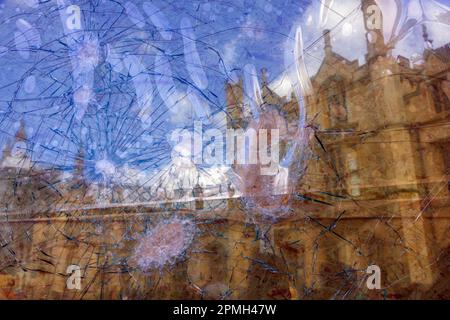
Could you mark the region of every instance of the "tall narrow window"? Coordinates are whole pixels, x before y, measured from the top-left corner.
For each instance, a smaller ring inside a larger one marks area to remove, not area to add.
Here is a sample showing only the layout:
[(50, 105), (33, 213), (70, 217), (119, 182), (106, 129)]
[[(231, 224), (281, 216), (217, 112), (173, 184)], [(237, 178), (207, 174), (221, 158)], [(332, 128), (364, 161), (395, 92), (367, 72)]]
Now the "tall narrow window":
[(444, 163), (443, 173), (446, 177), (447, 181), (448, 192), (450, 195), (450, 141), (443, 142), (445, 143), (440, 144), (440, 148), (443, 156), (443, 165)]
[(450, 110), (450, 85), (449, 81), (435, 81), (431, 83), (430, 89), (432, 96), (436, 112), (439, 113), (443, 111)]
[(358, 171), (358, 164), (357, 159), (356, 152), (352, 151), (348, 153), (347, 158), (347, 163), (349, 175), (349, 179), (348, 183), (349, 193), (354, 197), (359, 197), (361, 194), (360, 185), (361, 183)]
[(345, 92), (343, 81), (339, 80), (333, 80), (329, 83), (328, 92), (328, 98), (327, 96), (329, 110), (331, 119), (333, 125), (337, 125), (343, 122), (347, 121), (347, 112)]

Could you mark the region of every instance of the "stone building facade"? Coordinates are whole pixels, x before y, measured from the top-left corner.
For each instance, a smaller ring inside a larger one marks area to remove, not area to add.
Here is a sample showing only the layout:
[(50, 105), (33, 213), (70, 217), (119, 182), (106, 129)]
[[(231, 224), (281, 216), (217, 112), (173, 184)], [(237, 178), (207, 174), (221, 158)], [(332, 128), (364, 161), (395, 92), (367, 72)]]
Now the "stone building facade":
[[(403, 57), (392, 58), (379, 32), (376, 44), (368, 43), (367, 62), (349, 61), (333, 51), (330, 32), (324, 31), (325, 57), (317, 74), (311, 80), (315, 93), (305, 98), (310, 130), (308, 168), (295, 187), (295, 200), (289, 203), (291, 214), (276, 221), (254, 220), (244, 197), (229, 196), (226, 208), (213, 209), (210, 199), (202, 199), (203, 190), (196, 190), (192, 203), (181, 210), (173, 203), (156, 206), (137, 205), (133, 207), (117, 205), (84, 208), (81, 204), (92, 204), (95, 200), (86, 198), (86, 182), (82, 179), (81, 154), (72, 184), (64, 187), (62, 196), (38, 184), (51, 180), (58, 181), (58, 173), (44, 179), (44, 172), (36, 173), (35, 181), (22, 184), (22, 191), (43, 190), (49, 194), (36, 196), (50, 203), (74, 204), (56, 212), (29, 212), (27, 216), (15, 217), (7, 209), (1, 218), (0, 298), (127, 299), (189, 298), (282, 299), (372, 299), (450, 298), (450, 184), (450, 133), (449, 127), (450, 104), (450, 47), (426, 48), (422, 63), (414, 63)], [(176, 264), (151, 272), (141, 272), (126, 262), (136, 246), (135, 235), (156, 222), (151, 217), (170, 217), (175, 215), (195, 218), (197, 229), (193, 243)], [(271, 105), (293, 130), (299, 113), (295, 96), (281, 98), (267, 81), (263, 71), (261, 87), (264, 105)], [(245, 129), (250, 121), (242, 112), (244, 101), (243, 84), (226, 84), (228, 127)], [(372, 265), (380, 266), (382, 285), (380, 290), (369, 290), (366, 285), (367, 268)], [(72, 290), (66, 286), (68, 265), (81, 267), (81, 290)], [(2, 176), (2, 208), (20, 194), (10, 192), (16, 187), (5, 172)], [(17, 170), (7, 149), (3, 157), (3, 168), (17, 179)], [(16, 137), (16, 142), (27, 141), (22, 128)], [(28, 194), (25, 208), (33, 208), (33, 196)], [(424, 42), (430, 42), (424, 28)], [(6, 238), (11, 233), (18, 239)]]

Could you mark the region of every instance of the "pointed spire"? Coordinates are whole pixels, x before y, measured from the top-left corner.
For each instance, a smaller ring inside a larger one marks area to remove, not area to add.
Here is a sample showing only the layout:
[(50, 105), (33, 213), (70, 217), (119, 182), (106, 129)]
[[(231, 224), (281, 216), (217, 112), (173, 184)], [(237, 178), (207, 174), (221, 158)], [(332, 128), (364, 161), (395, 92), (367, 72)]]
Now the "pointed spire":
[(325, 54), (326, 56), (330, 56), (332, 53), (331, 35), (331, 31), (329, 29), (325, 29), (324, 31), (323, 29), (324, 46)]
[(15, 135), (15, 142), (23, 141), (25, 142), (27, 141), (27, 137), (25, 129), (25, 122), (23, 118), (22, 118), (20, 122), (20, 126), (18, 130)]
[(81, 146), (78, 151), (75, 160), (75, 171), (78, 172), (83, 172), (84, 166), (84, 150), (82, 146)]
[(5, 147), (3, 150), (2, 155), (2, 159), (6, 159), (8, 157), (12, 155), (13, 147), (14, 147), (16, 143), (21, 142), (27, 143), (27, 137), (25, 127), (25, 122), (23, 118), (20, 121), (20, 125), (18, 129), (15, 134), (14, 140), (9, 142)]
[(262, 68), (261, 71), (261, 80), (262, 86), (267, 86), (268, 84), (267, 74), (267, 70), (266, 68)]
[(261, 87), (262, 103), (260, 106), (261, 110), (264, 110), (266, 104), (270, 101), (267, 100), (270, 99), (270, 92), (268, 79), (267, 74), (267, 70), (266, 68), (262, 68), (261, 71)]
[(8, 143), (5, 147), (2, 152), (2, 161), (1, 165), (8, 167), (14, 167), (23, 169), (31, 167), (31, 158), (28, 152), (28, 141), (25, 128), (25, 120), (21, 119), (19, 128), (16, 132), (13, 140)]
[(73, 175), (75, 179), (75, 181), (79, 182), (83, 182), (84, 180), (85, 159), (85, 153), (83, 145), (80, 145), (80, 146), (75, 157), (74, 170)]

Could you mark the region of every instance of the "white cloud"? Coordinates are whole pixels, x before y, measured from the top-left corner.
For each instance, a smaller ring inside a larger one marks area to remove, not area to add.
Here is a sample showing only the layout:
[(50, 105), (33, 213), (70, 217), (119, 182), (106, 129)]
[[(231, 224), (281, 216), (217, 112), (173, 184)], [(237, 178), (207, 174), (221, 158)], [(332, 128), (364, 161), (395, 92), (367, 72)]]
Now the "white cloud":
[(222, 57), (227, 68), (229, 68), (235, 64), (237, 57), (236, 49), (237, 45), (237, 39), (233, 39), (229, 41), (224, 45), (223, 53)]

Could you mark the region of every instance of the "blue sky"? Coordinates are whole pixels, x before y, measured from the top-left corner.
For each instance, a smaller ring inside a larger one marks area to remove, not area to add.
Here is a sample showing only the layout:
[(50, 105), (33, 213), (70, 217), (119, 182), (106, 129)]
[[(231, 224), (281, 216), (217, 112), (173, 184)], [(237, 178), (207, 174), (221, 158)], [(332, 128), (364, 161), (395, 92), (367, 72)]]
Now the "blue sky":
[[(285, 44), (294, 25), (308, 4), (296, 1), (192, 1), (188, 2), (170, 1), (152, 1), (145, 9), (142, 1), (133, 1), (130, 12), (125, 12), (125, 0), (119, 5), (112, 1), (78, 1), (67, 3), (80, 5), (82, 26), (98, 47), (98, 58), (101, 62), (92, 74), (79, 80), (76, 75), (81, 64), (76, 64), (71, 57), (81, 40), (76, 34), (72, 46), (62, 25), (61, 15), (56, 6), (56, 1), (48, 1), (42, 4), (32, 1), (7, 0), (1, 4), (2, 64), (3, 71), (0, 76), (2, 145), (6, 143), (16, 130), (20, 119), (25, 119), (32, 152), (36, 161), (70, 167), (80, 143), (89, 149), (86, 156), (94, 161), (106, 156), (116, 162), (133, 165), (147, 163), (151, 167), (153, 148), (148, 144), (156, 144), (155, 149), (170, 148), (165, 140), (168, 133), (175, 127), (186, 125), (183, 121), (192, 113), (182, 98), (189, 86), (195, 86), (189, 79), (189, 74), (196, 71), (188, 70), (184, 56), (183, 30), (179, 27), (183, 18), (191, 24), (197, 51), (207, 78), (207, 85), (200, 90), (192, 89), (208, 104), (212, 115), (224, 108), (224, 85), (235, 78), (246, 64), (253, 64), (259, 71), (263, 66), (269, 70), (269, 76), (282, 74), (284, 66)], [(145, 88), (152, 98), (153, 126), (134, 130), (139, 124), (131, 100), (133, 85), (124, 72), (111, 72), (107, 65), (115, 56), (131, 56), (139, 57), (140, 64), (150, 77)], [(167, 88), (168, 96), (183, 100), (176, 107), (164, 105), (160, 84), (169, 79), (156, 76), (155, 58), (158, 54), (166, 60), (164, 71), (173, 74), (169, 84), (177, 89)], [(87, 108), (76, 102), (87, 95), (73, 87), (80, 81), (89, 82), (95, 99)], [(25, 26), (33, 39), (19, 38)], [(151, 18), (146, 11), (157, 10), (159, 21)], [(145, 24), (136, 22), (136, 11), (145, 19)], [(84, 111), (82, 120), (77, 119), (80, 107)], [(217, 125), (224, 127), (223, 119)]]

